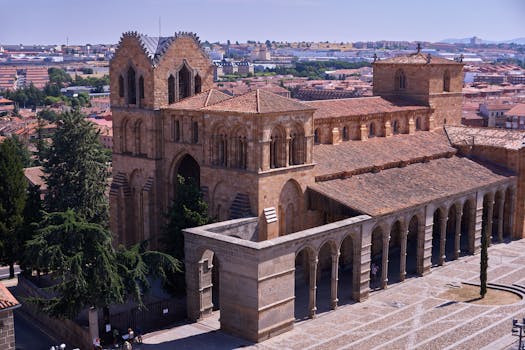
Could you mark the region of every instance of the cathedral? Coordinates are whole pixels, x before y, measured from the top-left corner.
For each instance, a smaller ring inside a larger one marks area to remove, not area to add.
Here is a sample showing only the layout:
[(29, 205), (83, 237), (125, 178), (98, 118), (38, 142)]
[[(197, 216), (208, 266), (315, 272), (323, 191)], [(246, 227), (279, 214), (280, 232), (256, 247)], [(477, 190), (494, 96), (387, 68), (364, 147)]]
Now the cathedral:
[[(195, 34), (182, 32), (170, 37), (152, 37), (131, 31), (123, 34), (110, 67), (114, 139), (113, 158), (113, 180), (110, 192), (111, 228), (117, 243), (128, 245), (147, 239), (156, 248), (167, 210), (174, 199), (177, 176), (191, 177), (199, 186), (217, 223), (185, 230), (185, 260), (188, 318), (198, 320), (219, 309), (222, 330), (258, 342), (293, 328), (294, 322), (351, 301), (363, 301), (374, 291), (402, 281), (407, 277), (427, 274), (451, 260), (479, 252), (482, 234), (495, 243), (523, 237), (523, 134), (504, 130), (467, 128), (460, 126), (462, 111), (463, 64), (417, 51), (407, 55), (373, 62), (373, 97), (302, 102), (257, 89), (234, 98), (213, 88), (213, 66)], [(379, 275), (370, 273), (376, 267)]]

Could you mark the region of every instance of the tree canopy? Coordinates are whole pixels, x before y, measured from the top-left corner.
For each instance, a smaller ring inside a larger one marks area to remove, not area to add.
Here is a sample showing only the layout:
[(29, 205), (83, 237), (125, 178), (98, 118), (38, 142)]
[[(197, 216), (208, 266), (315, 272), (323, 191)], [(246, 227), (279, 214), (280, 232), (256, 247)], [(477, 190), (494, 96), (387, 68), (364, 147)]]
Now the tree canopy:
[(99, 134), (91, 123), (78, 111), (63, 113), (57, 121), (57, 131), (52, 137), (52, 142), (45, 155), (44, 167), (45, 179), (48, 186), (48, 191), (45, 198), (46, 210), (51, 211), (65, 211), (70, 208), (91, 222), (106, 225), (108, 216), (108, 202), (104, 195), (107, 185), (107, 179), (109, 175), (107, 154), (99, 140)]
[(12, 278), (14, 274), (13, 265), (18, 258), (20, 251), (20, 241), (17, 236), (17, 231), (23, 222), (23, 212), (26, 200), (26, 183), (23, 171), (23, 163), (22, 158), (19, 153), (19, 149), (15, 140), (9, 138), (0, 143), (0, 260), (10, 266), (10, 274)]

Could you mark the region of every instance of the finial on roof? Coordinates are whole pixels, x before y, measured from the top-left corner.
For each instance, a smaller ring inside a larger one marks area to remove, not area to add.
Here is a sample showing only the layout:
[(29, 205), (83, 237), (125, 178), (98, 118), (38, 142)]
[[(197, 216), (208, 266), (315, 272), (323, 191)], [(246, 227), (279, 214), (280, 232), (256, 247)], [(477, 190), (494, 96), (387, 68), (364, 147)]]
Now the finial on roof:
[(420, 53), (421, 51), (421, 44), (419, 41), (417, 44), (417, 53)]
[(428, 65), (431, 61), (431, 56), (429, 52), (426, 57), (427, 63)]

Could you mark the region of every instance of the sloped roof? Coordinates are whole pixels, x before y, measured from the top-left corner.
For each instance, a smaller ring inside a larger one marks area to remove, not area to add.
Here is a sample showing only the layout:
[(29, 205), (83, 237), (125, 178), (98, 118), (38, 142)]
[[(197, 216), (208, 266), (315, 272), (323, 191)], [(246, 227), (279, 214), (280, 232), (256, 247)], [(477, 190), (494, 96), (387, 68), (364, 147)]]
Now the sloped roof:
[(525, 116), (525, 104), (521, 103), (516, 105), (509, 110), (508, 110), (506, 114), (510, 116)]
[(303, 103), (260, 89), (257, 89), (235, 97), (204, 108), (204, 110), (255, 114), (264, 113), (299, 111), (313, 110), (313, 108)]
[(211, 89), (206, 91), (179, 101), (176, 103), (170, 106), (170, 108), (181, 109), (199, 109), (216, 104), (222, 101), (233, 98), (233, 97), (215, 89)]
[(417, 163), (401, 168), (393, 168), (375, 173), (367, 173), (353, 176), (349, 178), (318, 182), (308, 188), (328, 197), (356, 211), (373, 216), (380, 216), (449, 196), (462, 193), (470, 192), (487, 185), (504, 181), (514, 174), (494, 171), (487, 167), (466, 158), (454, 156), (450, 158), (441, 158), (422, 163)]
[(388, 113), (402, 111), (428, 111), (430, 107), (418, 105), (402, 100), (390, 101), (384, 98), (377, 96), (372, 97), (351, 98), (311, 101), (304, 102), (306, 104), (317, 109), (314, 114), (314, 119), (333, 118), (348, 116), (357, 116), (380, 113)]
[(458, 146), (467, 145), (477, 145), (499, 147), (513, 150), (517, 150), (523, 148), (525, 143), (525, 131), (496, 128), (456, 126), (446, 125), (445, 128), (447, 135), (451, 143)]
[(120, 47), (123, 38), (128, 37), (132, 37), (137, 39), (147, 57), (149, 58), (153, 66), (157, 65), (160, 60), (166, 51), (172, 43), (181, 37), (187, 37), (192, 38), (201, 49), (201, 52), (205, 55), (207, 55), (200, 45), (200, 41), (198, 36), (194, 33), (190, 32), (178, 32), (173, 35), (175, 36), (165, 37), (151, 37), (147, 35), (139, 33), (135, 31), (131, 31), (123, 33), (121, 40), (118, 45)]
[(419, 131), (411, 135), (406, 134), (394, 135), (390, 137), (377, 137), (369, 139), (366, 141), (347, 141), (337, 144), (320, 144), (314, 146), (313, 154), (313, 158), (316, 164), (315, 171), (316, 176), (335, 174), (342, 172), (351, 172), (362, 169), (401, 162), (407, 162), (425, 157), (433, 157), (448, 154), (454, 154), (457, 150), (451, 146), (445, 136), (441, 133), (426, 131)]
[[(377, 60), (372, 64), (427, 64), (428, 54), (421, 52), (417, 52), (411, 54), (398, 56), (382, 60)], [(463, 64), (452, 60), (446, 59), (439, 57), (430, 55), (430, 64), (436, 64), (459, 65)]]
[(0, 312), (5, 309), (11, 308), (21, 305), (1, 282), (0, 284)]

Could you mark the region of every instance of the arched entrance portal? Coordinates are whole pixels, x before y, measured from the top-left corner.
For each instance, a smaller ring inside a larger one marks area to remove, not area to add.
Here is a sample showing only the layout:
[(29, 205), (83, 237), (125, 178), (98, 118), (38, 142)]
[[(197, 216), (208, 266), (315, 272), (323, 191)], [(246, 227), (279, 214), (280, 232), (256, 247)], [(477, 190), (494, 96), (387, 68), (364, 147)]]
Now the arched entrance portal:
[(340, 248), (339, 267), (338, 271), (339, 275), (338, 284), (338, 293), (339, 305), (348, 303), (352, 301), (353, 287), (353, 273), (354, 265), (353, 261), (354, 257), (354, 245), (352, 237), (349, 234), (343, 241)]
[(310, 293), (311, 285), (315, 284), (315, 280), (311, 280), (311, 274), (312, 266), (315, 262), (315, 254), (310, 248), (304, 248), (296, 255), (295, 262), (295, 289), (294, 312), (295, 319), (298, 321), (308, 318), (310, 314)]
[(417, 259), (418, 253), (418, 239), (419, 221), (417, 216), (413, 216), (409, 223), (408, 230), (407, 238), (406, 259), (406, 272), (407, 276), (414, 275), (418, 273)]
[(190, 177), (195, 184), (200, 188), (200, 167), (196, 160), (191, 156), (187, 154), (183, 158), (180, 162), (177, 171), (174, 181), (175, 185), (177, 183), (176, 179), (179, 174), (186, 179), (190, 179)]
[(388, 254), (388, 284), (399, 283), (401, 276), (401, 244), (402, 242), (401, 237), (402, 233), (401, 228), (401, 221), (396, 221), (391, 228), (389, 243)]

